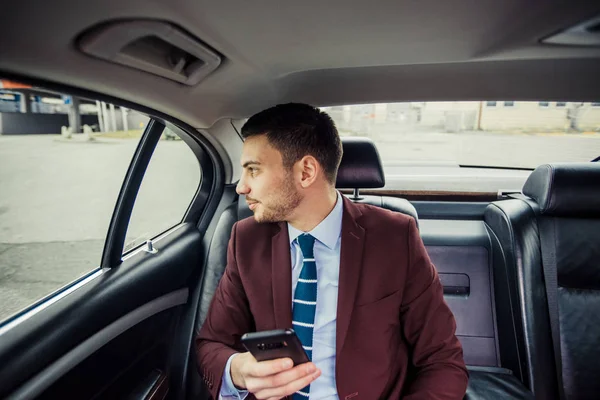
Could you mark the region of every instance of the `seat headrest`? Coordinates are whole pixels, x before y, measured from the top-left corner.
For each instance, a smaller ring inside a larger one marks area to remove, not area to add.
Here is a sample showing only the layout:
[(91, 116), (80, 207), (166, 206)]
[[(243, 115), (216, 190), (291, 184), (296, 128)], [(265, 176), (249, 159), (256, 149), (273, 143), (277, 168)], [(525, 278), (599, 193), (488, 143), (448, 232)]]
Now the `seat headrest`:
[(356, 189), (379, 188), (384, 187), (385, 181), (382, 164), (376, 147), (374, 143), (371, 139), (362, 137), (344, 137), (341, 139), (343, 148), (343, 155), (337, 176), (336, 184), (336, 188), (349, 189)]
[(541, 214), (551, 216), (574, 217), (583, 217), (600, 216), (600, 163), (586, 162), (588, 163), (562, 163), (542, 165), (534, 170), (525, 183), (523, 189), (523, 194), (535, 200), (539, 206)]

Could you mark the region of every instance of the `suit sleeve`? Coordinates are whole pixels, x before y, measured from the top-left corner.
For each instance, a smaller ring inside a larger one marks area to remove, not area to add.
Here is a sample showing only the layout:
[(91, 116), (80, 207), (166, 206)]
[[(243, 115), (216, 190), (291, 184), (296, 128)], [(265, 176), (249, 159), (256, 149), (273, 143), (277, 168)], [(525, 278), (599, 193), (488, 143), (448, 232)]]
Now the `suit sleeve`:
[(218, 399), (225, 367), (230, 356), (238, 352), (244, 351), (240, 344), (240, 339), (243, 334), (253, 330), (253, 320), (247, 298), (240, 277), (236, 259), (236, 242), (237, 222), (233, 227), (227, 254), (227, 263), (224, 274), (220, 281), (212, 300), (206, 319), (195, 341), (198, 368), (199, 372), (211, 393), (213, 399)]
[(464, 398), (468, 381), (468, 375), (464, 361), (462, 347), (455, 334), (456, 324), (454, 317), (443, 297), (443, 289), (436, 271), (430, 260), (419, 234), (415, 221), (411, 219), (409, 225), (408, 243), (409, 265), (401, 310), (401, 322), (404, 334), (412, 350), (412, 359), (414, 375), (404, 393), (404, 400), (459, 400)]

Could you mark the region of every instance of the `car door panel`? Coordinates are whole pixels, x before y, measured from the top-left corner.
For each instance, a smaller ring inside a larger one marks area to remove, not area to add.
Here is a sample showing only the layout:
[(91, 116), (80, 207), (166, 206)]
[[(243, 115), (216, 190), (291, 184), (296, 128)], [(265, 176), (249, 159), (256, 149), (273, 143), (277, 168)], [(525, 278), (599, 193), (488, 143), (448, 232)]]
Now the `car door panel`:
[[(133, 394), (144, 381), (158, 371), (165, 376), (168, 369), (167, 361), (170, 353), (170, 340), (175, 331), (182, 307), (174, 307), (153, 315), (136, 324), (116, 337), (90, 356), (86, 358), (74, 368), (62, 376), (47, 389), (37, 398), (44, 399), (69, 398), (74, 396), (84, 399), (105, 399), (124, 398), (128, 395)], [(77, 347), (85, 347), (93, 345), (92, 341), (97, 338), (91, 338)], [(105, 334), (102, 330), (97, 335)]]
[[(125, 260), (119, 267), (103, 271), (90, 282), (4, 334), (0, 350), (0, 373), (3, 377), (0, 396), (6, 395), (29, 379), (31, 388), (21, 393), (39, 394), (61, 376), (70, 381), (64, 374), (76, 365), (85, 369), (79, 362), (94, 354), (101, 360), (91, 364), (108, 366), (117, 373), (122, 368), (127, 368), (127, 363), (111, 362), (111, 346), (123, 347), (116, 344), (103, 347), (114, 338), (145, 321), (161, 314), (169, 316), (168, 320), (176, 320), (180, 312), (176, 307), (187, 302), (189, 278), (202, 263), (202, 251), (201, 236), (194, 224), (184, 224), (156, 242), (157, 254), (150, 254), (141, 250)], [(158, 331), (148, 330), (135, 331), (138, 335), (129, 332), (130, 339), (123, 343), (134, 343), (151, 338), (158, 340), (161, 336)], [(93, 367), (89, 372), (97, 375)]]
[[(166, 121), (154, 119), (148, 125), (137, 148), (118, 197), (110, 225), (100, 268), (43, 299), (0, 327), (0, 398), (28, 399), (39, 398), (76, 398), (80, 399), (164, 397), (170, 391), (169, 382), (174, 378), (170, 371), (174, 364), (174, 344), (181, 335), (179, 326), (187, 313), (190, 294), (195, 291), (203, 270), (206, 243), (210, 241), (210, 233), (205, 237), (223, 192), (221, 162), (214, 158), (214, 149), (193, 128), (183, 125), (185, 130)], [(190, 148), (198, 160), (202, 178), (198, 189), (181, 223), (151, 240), (157, 252), (146, 252), (143, 245), (122, 256), (125, 235), (141, 182), (165, 126), (177, 133)]]

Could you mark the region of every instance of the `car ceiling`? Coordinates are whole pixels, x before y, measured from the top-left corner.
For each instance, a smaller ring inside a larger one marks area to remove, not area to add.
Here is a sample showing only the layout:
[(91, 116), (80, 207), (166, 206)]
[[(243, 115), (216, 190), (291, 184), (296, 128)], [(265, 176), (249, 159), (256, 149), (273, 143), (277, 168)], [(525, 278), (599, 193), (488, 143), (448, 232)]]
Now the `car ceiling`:
[[(243, 118), (266, 107), (283, 102), (299, 101), (322, 105), (402, 101), (448, 100), (565, 100), (598, 101), (600, 90), (600, 48), (541, 45), (539, 40), (600, 14), (600, 2), (586, 1), (458, 0), (447, 1), (411, 0), (370, 2), (342, 0), (290, 2), (274, 1), (131, 0), (99, 1), (59, 0), (50, 2), (24, 1), (3, 4), (4, 21), (0, 26), (0, 70), (9, 75), (43, 79), (101, 93), (143, 105), (172, 116), (198, 128), (208, 128), (221, 118)], [(148, 19), (167, 21), (181, 28), (219, 52), (224, 60), (219, 68), (196, 86), (190, 87), (153, 75), (90, 57), (80, 52), (75, 44), (79, 34), (94, 26), (111, 20)]]

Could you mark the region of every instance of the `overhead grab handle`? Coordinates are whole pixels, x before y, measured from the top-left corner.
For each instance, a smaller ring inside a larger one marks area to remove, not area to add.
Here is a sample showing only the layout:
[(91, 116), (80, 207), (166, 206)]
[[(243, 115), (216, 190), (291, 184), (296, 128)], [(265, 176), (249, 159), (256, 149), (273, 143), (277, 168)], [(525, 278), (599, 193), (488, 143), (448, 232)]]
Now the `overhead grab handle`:
[(183, 84), (192, 86), (197, 84), (220, 66), (222, 59), (218, 53), (180, 29), (166, 22), (142, 20), (144, 21), (121, 21), (100, 25), (85, 32), (78, 40), (78, 47), (86, 54), (111, 62), (123, 65), (157, 75)]

